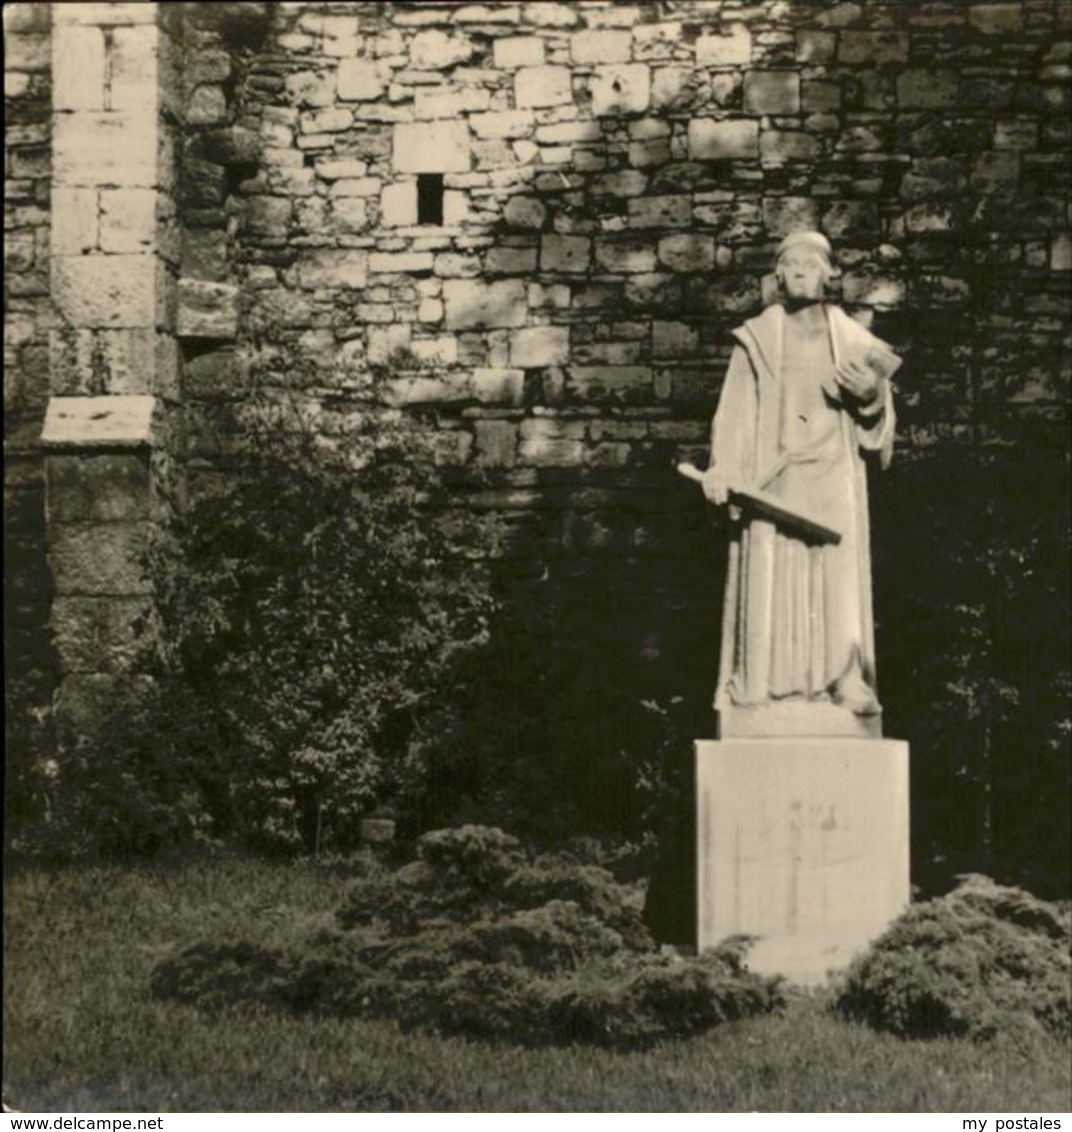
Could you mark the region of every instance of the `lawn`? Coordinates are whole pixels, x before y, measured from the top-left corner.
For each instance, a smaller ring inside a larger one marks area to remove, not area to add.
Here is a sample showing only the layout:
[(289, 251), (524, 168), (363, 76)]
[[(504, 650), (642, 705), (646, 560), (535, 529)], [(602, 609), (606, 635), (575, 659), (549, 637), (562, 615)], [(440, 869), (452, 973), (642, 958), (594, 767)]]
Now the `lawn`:
[(952, 1040), (904, 1041), (829, 1017), (819, 996), (800, 996), (784, 1015), (735, 1023), (688, 1042), (670, 1043), (645, 1053), (619, 1054), (584, 1047), (532, 1050), (483, 1044), (400, 1030), (394, 1023), (293, 1018), (249, 1010), (212, 1016), (149, 997), (149, 976), (156, 960), (198, 939), (255, 938), (275, 916), (322, 916), (339, 904), (348, 883), (344, 870), (311, 864), (283, 865), (238, 858), (213, 858), (149, 868), (23, 869), (8, 871), (5, 886), (4, 1096), (22, 1111), (785, 1111), (1048, 1112), (1072, 1108), (1072, 1076), (1068, 1044), (973, 1046)]

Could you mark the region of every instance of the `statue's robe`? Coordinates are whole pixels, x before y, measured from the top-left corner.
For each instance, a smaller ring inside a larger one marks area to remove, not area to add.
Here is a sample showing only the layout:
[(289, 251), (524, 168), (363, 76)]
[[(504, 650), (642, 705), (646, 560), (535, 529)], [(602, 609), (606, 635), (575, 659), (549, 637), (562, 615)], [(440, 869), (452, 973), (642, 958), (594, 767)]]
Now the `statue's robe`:
[[(876, 453), (885, 467), (891, 455), (895, 421), (888, 376), (899, 363), (888, 347), (837, 307), (823, 307), (823, 319), (812, 319), (810, 332), (777, 304), (735, 330), (735, 346), (712, 427), (712, 458), (733, 487), (757, 489), (837, 530), (841, 541), (824, 545), (800, 536), (790, 527), (753, 511), (745, 504), (735, 508), (724, 605), (719, 679), (715, 699), (722, 734), (882, 734), (876, 689), (865, 453)], [(881, 356), (885, 369), (877, 399), (869, 405), (856, 404), (835, 382), (834, 367), (842, 356), (871, 363)]]

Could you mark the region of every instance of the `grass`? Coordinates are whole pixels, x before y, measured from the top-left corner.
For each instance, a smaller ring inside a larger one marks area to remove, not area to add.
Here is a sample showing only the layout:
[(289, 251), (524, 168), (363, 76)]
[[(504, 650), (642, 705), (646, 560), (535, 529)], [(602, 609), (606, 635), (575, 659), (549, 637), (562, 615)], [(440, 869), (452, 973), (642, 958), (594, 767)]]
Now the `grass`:
[(758, 1018), (727, 1026), (699, 1038), (628, 1056), (590, 1048), (524, 1050), (402, 1031), (392, 1023), (285, 1017), (247, 1009), (214, 1016), (149, 998), (149, 975), (156, 960), (198, 939), (247, 937), (280, 913), (319, 916), (340, 904), (348, 882), (343, 870), (309, 864), (284, 866), (234, 857), (138, 868), (20, 869), (9, 872), (5, 886), (4, 1099), (22, 1111), (637, 1111), (929, 1111), (933, 1112), (1066, 1111), (1072, 1104), (1072, 1074), (1067, 1043), (976, 1046), (954, 1040), (906, 1041), (828, 1016), (819, 997), (799, 997), (784, 1016)]

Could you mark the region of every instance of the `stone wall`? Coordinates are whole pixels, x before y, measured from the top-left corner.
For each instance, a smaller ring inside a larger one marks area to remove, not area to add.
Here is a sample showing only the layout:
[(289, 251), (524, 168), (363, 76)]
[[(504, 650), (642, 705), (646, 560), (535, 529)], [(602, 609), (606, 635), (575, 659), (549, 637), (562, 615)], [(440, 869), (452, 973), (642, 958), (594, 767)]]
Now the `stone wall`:
[[(934, 687), (913, 687), (912, 641), (901, 629), (966, 608), (1001, 636), (1002, 598), (981, 585), (960, 585), (1004, 535), (984, 525), (965, 536), (955, 521), (985, 484), (1031, 482), (1042, 488), (991, 513), (1030, 514), (1039, 529), (1060, 524), (1069, 380), (1069, 6), (1052, 0), (1017, 3), (669, 3), (273, 4), (262, 40), (234, 50), (229, 77), (205, 80), (193, 96), (259, 142), (257, 171), (232, 180), (230, 272), (240, 287), (237, 363), (198, 367), (186, 385), (192, 473), (211, 468), (220, 448), (219, 402), (241, 397), (249, 379), (296, 389), (324, 434), (345, 428), (371, 378), (384, 401), (403, 407), (432, 432), (459, 504), (498, 512), (512, 534), (502, 554), (529, 600), (549, 608), (556, 649), (575, 647), (589, 675), (612, 662), (624, 686), (706, 697), (714, 677), (719, 543), (693, 487), (672, 475), (675, 459), (706, 457), (706, 434), (730, 347), (729, 329), (761, 307), (775, 246), (787, 230), (816, 224), (838, 249), (841, 300), (906, 356), (896, 387), (900, 418), (898, 463), (875, 489), (880, 665), (894, 674), (886, 693), (888, 725), (914, 741)], [(947, 755), (935, 795), (964, 773), (960, 750)], [(936, 532), (938, 547), (920, 547), (912, 527)], [(928, 561), (947, 574), (928, 586)]]
[[(54, 328), (54, 395), (153, 395), (174, 411), (192, 491), (227, 477), (228, 432), (252, 385), (297, 397), (325, 437), (349, 427), (370, 393), (411, 416), (431, 436), (457, 505), (497, 514), (507, 537), (490, 548), (525, 604), (544, 613), (549, 648), (575, 655), (578, 687), (602, 680), (649, 695), (708, 698), (715, 674), (721, 533), (671, 465), (683, 456), (701, 460), (735, 325), (761, 308), (777, 241), (792, 228), (816, 224), (832, 238), (841, 267), (839, 298), (905, 356), (896, 391), (900, 423), (896, 464), (872, 484), (880, 675), (890, 732), (911, 740), (937, 797), (963, 777), (963, 745), (988, 745), (1003, 727), (1010, 759), (1035, 740), (1051, 763), (1068, 663), (1062, 657), (1068, 602), (1056, 565), (1065, 562), (1070, 289), (1069, 92), (1072, 10), (1063, 0), (884, 3), (680, 0), (639, 3), (194, 3), (171, 9), (177, 77), (162, 119), (175, 126), (173, 211), (155, 212), (154, 328), (164, 353), (118, 370), (98, 389), (96, 357)], [(8, 249), (5, 401), (28, 443), (9, 462), (8, 494), (35, 501), (38, 528), (25, 527), (27, 562), (42, 561), (39, 466), (33, 443), (46, 397), (49, 93), (48, 4), (8, 6)], [(955, 711), (983, 731), (960, 741), (927, 732), (935, 695), (949, 703), (959, 672), (926, 668), (957, 633), (966, 672), (984, 664), (995, 689), (1016, 684), (1026, 709)], [(47, 591), (39, 588), (13, 615), (39, 632)], [(123, 253), (97, 230), (89, 250), (100, 260)]]
[(41, 703), (47, 702), (52, 687), (52, 664), (47, 628), (50, 600), (44, 533), (44, 476), (38, 441), (48, 396), (48, 340), (50, 323), (49, 258), (51, 91), (50, 4), (22, 3), (4, 6), (5, 122), (4, 283), (4, 421), (5, 467), (4, 515), (5, 605), (5, 667), (9, 680)]

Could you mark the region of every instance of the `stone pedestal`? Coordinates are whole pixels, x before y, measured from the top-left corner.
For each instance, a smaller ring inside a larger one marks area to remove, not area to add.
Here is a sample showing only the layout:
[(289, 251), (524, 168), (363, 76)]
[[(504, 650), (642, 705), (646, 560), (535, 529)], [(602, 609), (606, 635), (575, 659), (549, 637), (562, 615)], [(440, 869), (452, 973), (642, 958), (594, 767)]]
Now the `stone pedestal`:
[(697, 948), (701, 952), (731, 935), (744, 933), (761, 937), (748, 953), (749, 969), (767, 974), (779, 973), (802, 985), (820, 985), (830, 970), (840, 969), (905, 910), (909, 901), (908, 744), (897, 740), (841, 738), (740, 738), (695, 743), (697, 819)]

